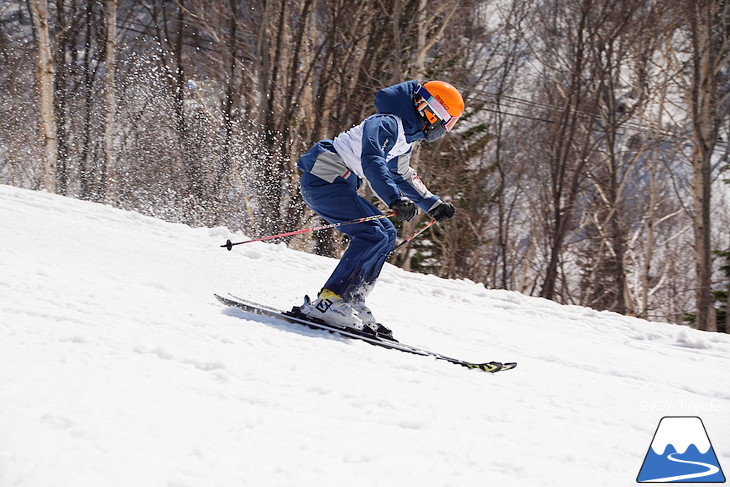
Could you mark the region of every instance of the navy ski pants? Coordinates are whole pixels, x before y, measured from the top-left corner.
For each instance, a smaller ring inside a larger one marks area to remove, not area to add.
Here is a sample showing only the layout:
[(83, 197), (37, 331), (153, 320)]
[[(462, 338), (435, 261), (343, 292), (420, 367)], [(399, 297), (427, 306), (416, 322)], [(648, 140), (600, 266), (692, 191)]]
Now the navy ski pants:
[[(386, 217), (371, 221), (341, 226), (337, 229), (350, 237), (350, 243), (332, 274), (323, 287), (343, 297), (346, 301), (363, 300), (378, 277), (385, 262), (396, 240), (397, 232), (393, 224)], [(307, 172), (303, 172), (300, 183), (301, 193), (306, 204), (320, 216), (331, 223), (339, 223), (369, 216), (382, 215), (380, 211), (357, 193), (359, 179), (353, 175), (347, 179), (337, 178), (334, 182), (330, 183)]]

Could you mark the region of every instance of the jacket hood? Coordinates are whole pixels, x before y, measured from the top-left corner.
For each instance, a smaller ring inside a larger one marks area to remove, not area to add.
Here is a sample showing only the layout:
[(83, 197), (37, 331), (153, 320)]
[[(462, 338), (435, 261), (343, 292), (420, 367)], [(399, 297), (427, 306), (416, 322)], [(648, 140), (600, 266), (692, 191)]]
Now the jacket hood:
[(390, 114), (398, 116), (402, 121), (407, 142), (410, 143), (424, 138), (422, 122), (415, 107), (413, 96), (418, 85), (418, 81), (412, 80), (387, 87), (378, 91), (375, 97), (375, 107), (378, 114)]

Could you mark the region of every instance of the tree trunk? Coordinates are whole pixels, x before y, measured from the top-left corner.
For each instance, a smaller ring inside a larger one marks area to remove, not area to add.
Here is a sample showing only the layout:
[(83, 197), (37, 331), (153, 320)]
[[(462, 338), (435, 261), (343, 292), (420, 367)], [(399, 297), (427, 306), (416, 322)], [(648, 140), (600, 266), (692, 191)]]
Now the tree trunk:
[(116, 105), (116, 90), (115, 86), (116, 72), (116, 38), (117, 0), (106, 0), (105, 5), (107, 9), (106, 15), (107, 23), (106, 56), (105, 62), (106, 66), (106, 75), (104, 91), (106, 116), (105, 121), (104, 143), (105, 149), (105, 204), (116, 205), (118, 198), (118, 177), (116, 167), (115, 123)]
[(730, 333), (730, 281), (727, 286), (728, 291), (725, 306), (725, 321), (724, 326), (725, 324), (724, 332), (726, 333)]
[(65, 0), (56, 0), (56, 23), (58, 27), (56, 35), (54, 63), (55, 67), (54, 88), (54, 111), (55, 115), (57, 148), (56, 179), (56, 192), (64, 196), (68, 193), (69, 179), (69, 145), (71, 117), (68, 111), (68, 100), (66, 91), (68, 87), (72, 62), (67, 61), (67, 54), (72, 48), (72, 32), (70, 16), (66, 12), (66, 5)]
[(29, 4), (37, 40), (36, 67), (36, 88), (38, 95), (39, 134), (39, 144), (43, 158), (43, 166), (40, 184), (41, 189), (51, 192), (55, 192), (57, 188), (56, 182), (57, 174), (58, 144), (54, 106), (54, 86), (55, 72), (51, 48), (48, 21), (48, 9), (47, 0), (30, 0)]
[(711, 158), (714, 150), (721, 121), (718, 112), (718, 88), (717, 75), (718, 63), (722, 62), (722, 55), (714, 44), (722, 39), (713, 40), (713, 31), (716, 30), (715, 15), (724, 2), (718, 1), (695, 0), (690, 5), (689, 17), (693, 55), (690, 94), (693, 145), (692, 162), (692, 216), (695, 241), (695, 263), (697, 283), (696, 292), (696, 324), (699, 329), (707, 331), (718, 331), (711, 287), (712, 262), (710, 210), (711, 198)]
[(92, 27), (94, 20), (93, 14), (96, 0), (86, 0), (85, 17), (86, 29), (84, 42), (87, 47), (84, 54), (84, 101), (83, 134), (82, 150), (79, 159), (79, 177), (80, 199), (90, 200), (95, 192), (92, 186), (93, 158), (92, 114), (94, 103), (94, 93), (92, 87), (96, 68), (92, 69), (96, 57), (95, 49), (92, 49)]

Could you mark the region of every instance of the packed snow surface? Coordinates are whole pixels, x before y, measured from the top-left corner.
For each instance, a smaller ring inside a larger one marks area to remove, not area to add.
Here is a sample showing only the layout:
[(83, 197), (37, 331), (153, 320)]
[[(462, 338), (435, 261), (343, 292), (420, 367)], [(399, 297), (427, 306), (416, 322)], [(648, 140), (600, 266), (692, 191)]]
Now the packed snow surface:
[(700, 416), (723, 466), (730, 469), (730, 337), (556, 303), (461, 280), (448, 280), (406, 272), (387, 264), (368, 304), (401, 341), (472, 361), (518, 361), (517, 369), (493, 375), (428, 358), (388, 350), (221, 306), (212, 293), (228, 293), (286, 309), (319, 290), (336, 261), (288, 249), (284, 244), (252, 243), (227, 251), (219, 247), (227, 238), (244, 239), (222, 228), (195, 229), (104, 206), (0, 185), (0, 487), (387, 486), (632, 486), (662, 416)]

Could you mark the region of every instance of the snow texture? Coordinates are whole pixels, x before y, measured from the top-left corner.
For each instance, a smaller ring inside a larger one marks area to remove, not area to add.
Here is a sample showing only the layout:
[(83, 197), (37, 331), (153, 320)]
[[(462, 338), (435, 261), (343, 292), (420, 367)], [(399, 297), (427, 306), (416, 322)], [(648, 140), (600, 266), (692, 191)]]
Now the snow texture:
[(212, 295), (227, 292), (284, 309), (300, 303), (304, 294), (317, 292), (336, 261), (291, 250), (282, 244), (258, 243), (242, 245), (229, 252), (219, 247), (228, 238), (245, 239), (222, 228), (195, 229), (100, 205), (0, 185), (0, 486), (28, 487), (395, 486), (632, 486), (661, 416), (701, 416), (722, 466), (730, 464), (730, 337), (547, 301), (470, 282), (409, 273), (388, 265), (368, 304), (401, 341), (471, 361), (518, 361), (518, 369), (494, 375), (435, 360), (389, 350), (222, 307)]

